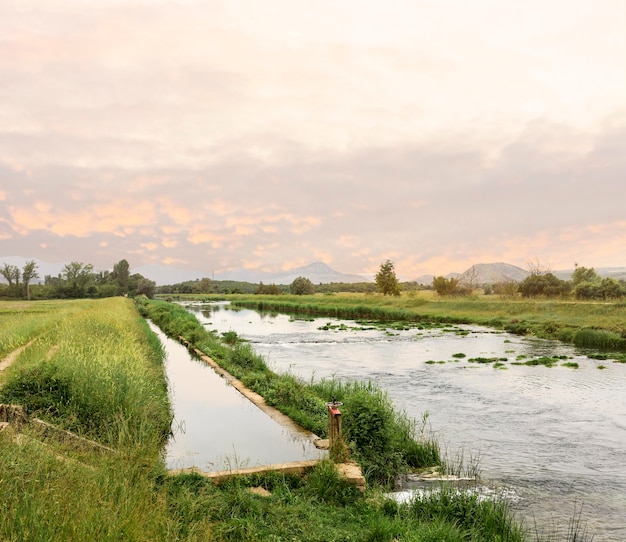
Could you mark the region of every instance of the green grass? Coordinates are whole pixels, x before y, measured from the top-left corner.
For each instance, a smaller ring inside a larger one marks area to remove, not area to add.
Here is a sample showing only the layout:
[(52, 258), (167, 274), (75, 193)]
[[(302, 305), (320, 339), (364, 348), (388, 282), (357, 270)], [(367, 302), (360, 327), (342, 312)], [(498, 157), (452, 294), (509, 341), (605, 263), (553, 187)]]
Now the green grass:
[[(439, 495), (434, 495), (417, 503), (399, 504), (385, 497), (382, 492), (370, 490), (364, 495), (339, 477), (330, 462), (323, 462), (304, 479), (277, 475), (239, 478), (217, 488), (198, 475), (183, 475), (167, 481), (168, 490), (172, 498), (175, 516), (187, 518), (184, 535), (194, 534), (209, 540), (247, 540), (272, 541), (295, 540), (304, 542), (365, 541), (463, 542), (469, 541), (504, 540), (513, 542), (526, 540), (525, 535), (504, 503), (493, 501), (478, 502), (478, 498), (445, 490)], [(271, 492), (268, 497), (253, 495), (247, 488), (260, 486)]]
[(7, 371), (6, 381), (0, 392), (0, 402), (22, 404), (30, 415), (36, 416), (70, 430), (82, 433), (104, 444), (119, 445), (120, 439), (127, 439), (139, 446), (145, 439), (146, 434), (160, 433), (162, 443), (168, 437), (170, 418), (167, 391), (162, 368), (162, 353), (154, 342), (144, 321), (139, 318), (130, 300), (111, 298), (105, 300), (75, 302), (80, 309), (60, 314), (52, 327), (44, 334), (37, 337)]
[(33, 328), (30, 314), (16, 307), (13, 329), (37, 329), (30, 337), (34, 340), (4, 373), (4, 384), (0, 389), (0, 402), (22, 404), (31, 417), (37, 416), (57, 426), (114, 448), (116, 453), (109, 454), (75, 447), (71, 441), (44, 438), (28, 425), (20, 435), (10, 428), (0, 432), (0, 498), (4, 505), (0, 517), (0, 539), (9, 541), (90, 540), (166, 540), (175, 523), (169, 515), (164, 494), (155, 490), (155, 481), (164, 474), (161, 451), (169, 430), (170, 413), (160, 345), (130, 301), (121, 297), (102, 300), (29, 303), (29, 309), (43, 318), (41, 324)]

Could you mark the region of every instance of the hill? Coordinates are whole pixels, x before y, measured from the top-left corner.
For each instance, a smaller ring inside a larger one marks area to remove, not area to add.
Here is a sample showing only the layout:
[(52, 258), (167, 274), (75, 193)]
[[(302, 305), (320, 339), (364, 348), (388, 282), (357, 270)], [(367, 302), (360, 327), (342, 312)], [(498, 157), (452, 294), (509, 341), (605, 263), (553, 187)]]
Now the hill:
[(344, 283), (373, 282), (373, 277), (367, 278), (361, 275), (343, 273), (336, 271), (322, 262), (316, 262), (306, 266), (295, 268), (283, 273), (269, 275), (267, 280), (271, 283), (278, 284), (290, 284), (298, 277), (304, 277), (310, 280), (314, 284)]
[[(494, 263), (479, 263), (473, 265), (462, 273), (449, 273), (445, 278), (456, 278), (465, 283), (476, 286), (510, 280), (520, 282), (528, 276), (529, 272), (515, 265), (500, 262)], [(419, 284), (430, 285), (435, 277), (432, 275), (423, 275), (414, 280)]]
[(479, 285), (510, 281), (520, 282), (528, 276), (529, 272), (517, 266), (501, 262), (495, 263), (482, 263), (473, 265), (460, 275), (460, 281), (469, 285), (479, 286)]

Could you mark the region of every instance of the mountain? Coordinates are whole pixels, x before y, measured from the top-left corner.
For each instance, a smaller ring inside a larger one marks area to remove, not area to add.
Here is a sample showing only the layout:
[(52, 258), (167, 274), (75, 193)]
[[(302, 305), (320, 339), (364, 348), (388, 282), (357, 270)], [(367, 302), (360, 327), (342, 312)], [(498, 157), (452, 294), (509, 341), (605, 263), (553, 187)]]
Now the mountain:
[(324, 284), (341, 282), (344, 283), (369, 282), (373, 282), (373, 277), (367, 278), (361, 275), (353, 274), (346, 274), (334, 270), (322, 262), (316, 262), (305, 266), (297, 268), (281, 273), (269, 275), (267, 279), (269, 283), (286, 285), (290, 284), (298, 277), (304, 277), (309, 279), (314, 284)]
[[(159, 285), (169, 285), (199, 279), (206, 277), (216, 280), (223, 280), (282, 285), (289, 285), (298, 277), (302, 276), (309, 279), (314, 284), (337, 282), (351, 283), (368, 281), (368, 278), (358, 275), (342, 273), (334, 270), (322, 262), (316, 262), (306, 266), (295, 268), (281, 273), (268, 273), (259, 271), (240, 269), (218, 274), (208, 271), (188, 270), (154, 264), (139, 267), (131, 270), (155, 281)], [(373, 281), (372, 277), (369, 281)]]
[(474, 265), (461, 274), (460, 281), (466, 283), (474, 285), (480, 285), (508, 281), (520, 282), (528, 276), (529, 272), (517, 266), (500, 262), (495, 263), (482, 263)]
[[(475, 285), (480, 285), (510, 280), (519, 282), (525, 279), (529, 273), (525, 270), (517, 266), (500, 262), (495, 263), (481, 263), (473, 265), (462, 273), (449, 273), (444, 277), (448, 279), (455, 278), (463, 282)], [(433, 275), (423, 275), (413, 280), (419, 284), (430, 286), (435, 278)]]

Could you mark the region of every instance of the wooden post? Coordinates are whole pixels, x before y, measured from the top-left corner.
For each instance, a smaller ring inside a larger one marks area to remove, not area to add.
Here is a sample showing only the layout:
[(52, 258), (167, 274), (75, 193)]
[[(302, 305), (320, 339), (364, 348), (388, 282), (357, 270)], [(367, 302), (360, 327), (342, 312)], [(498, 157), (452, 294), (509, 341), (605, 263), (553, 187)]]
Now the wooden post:
[(342, 430), (341, 413), (338, 407), (344, 404), (333, 399), (333, 401), (327, 403), (328, 413), (329, 428), (328, 432), (329, 436), (329, 448), (331, 452), (331, 457), (341, 450), (341, 455), (344, 455), (343, 449), (345, 448), (342, 436)]

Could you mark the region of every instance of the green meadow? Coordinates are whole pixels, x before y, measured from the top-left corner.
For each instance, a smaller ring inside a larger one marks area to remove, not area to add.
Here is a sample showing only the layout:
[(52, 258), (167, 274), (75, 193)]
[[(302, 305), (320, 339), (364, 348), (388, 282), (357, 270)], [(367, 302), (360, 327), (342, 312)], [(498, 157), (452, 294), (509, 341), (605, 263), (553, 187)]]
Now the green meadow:
[[(219, 337), (203, 328), (193, 316), (175, 304), (145, 299), (133, 300), (119, 297), (97, 300), (0, 302), (0, 360), (11, 360), (0, 373), (0, 403), (22, 406), (30, 420), (40, 419), (56, 429), (42, 433), (37, 424), (3, 425), (0, 434), (0, 541), (164, 540), (355, 541), (520, 541), (537, 539), (517, 521), (505, 501), (489, 501), (445, 487), (405, 505), (384, 497), (396, 473), (442, 463), (437, 444), (401, 412), (397, 412), (386, 395), (370, 383), (326, 381), (316, 386), (287, 375), (277, 375), (237, 336)], [(163, 447), (168, 437), (171, 418), (161, 344), (150, 331), (144, 318), (153, 319), (170, 337), (182, 336), (300, 423), (322, 434), (326, 431), (325, 397), (330, 393), (343, 401), (347, 452), (360, 463), (369, 481), (364, 493), (339, 477), (331, 461), (324, 461), (305, 478), (273, 474), (241, 478), (219, 485), (197, 474), (168, 475), (163, 462)], [(385, 298), (376, 298), (379, 306), (396, 311), (410, 308), (390, 306)], [(376, 309), (376, 303), (364, 298), (358, 305)], [(261, 487), (268, 491), (264, 496), (249, 490)]]

